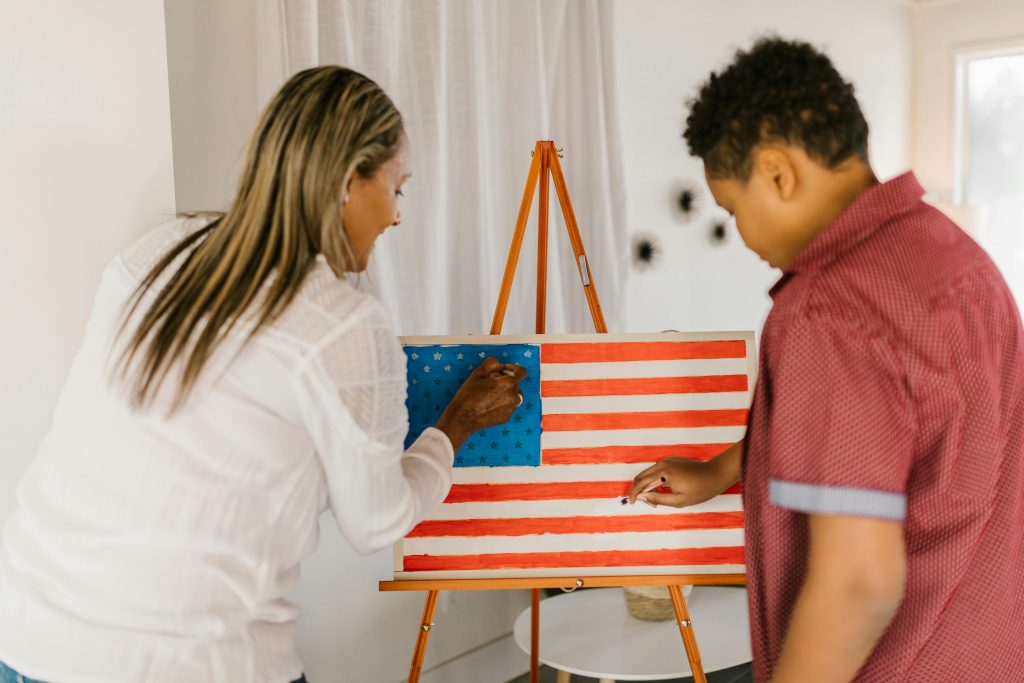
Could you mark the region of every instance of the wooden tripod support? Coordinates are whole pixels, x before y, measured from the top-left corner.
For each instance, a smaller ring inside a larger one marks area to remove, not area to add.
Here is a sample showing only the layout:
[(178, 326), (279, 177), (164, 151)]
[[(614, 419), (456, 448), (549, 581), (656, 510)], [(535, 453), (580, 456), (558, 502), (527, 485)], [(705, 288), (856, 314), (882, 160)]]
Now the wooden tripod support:
[[(541, 588), (560, 588), (568, 592), (581, 587), (616, 587), (642, 585), (662, 585), (668, 587), (695, 683), (706, 683), (696, 640), (681, 585), (742, 585), (745, 581), (742, 574), (566, 577), (509, 579), (465, 579), (380, 581), (380, 591), (427, 590), (426, 602), (408, 678), (409, 683), (418, 683), (430, 634), (434, 625), (433, 620), (439, 590), (531, 589), (531, 683), (539, 683), (539, 603)], [(530, 167), (490, 331), (491, 336), (501, 333), (535, 190), (539, 180), (537, 297), (536, 302), (536, 333), (541, 334), (545, 332), (548, 235), (549, 174), (554, 184), (578, 270), (596, 331), (605, 334), (607, 329), (559, 161), (560, 155), (552, 141), (537, 141)]]
[(535, 146), (523, 196), (490, 331), (491, 336), (501, 333), (536, 186), (540, 180), (538, 215), (538, 257), (536, 303), (536, 334), (545, 333), (547, 276), (549, 186), (548, 175), (553, 180), (576, 263), (594, 324), (597, 333), (606, 333), (607, 329), (568, 192), (559, 161), (560, 155), (551, 141), (537, 141)]

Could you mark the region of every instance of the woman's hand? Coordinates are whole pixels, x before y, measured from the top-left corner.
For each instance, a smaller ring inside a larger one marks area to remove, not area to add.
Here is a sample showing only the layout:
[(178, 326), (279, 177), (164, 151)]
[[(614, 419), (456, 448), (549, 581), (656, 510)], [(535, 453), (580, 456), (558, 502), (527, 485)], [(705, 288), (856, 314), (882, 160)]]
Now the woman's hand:
[[(739, 479), (743, 443), (738, 442), (711, 460), (706, 462), (677, 457), (665, 458), (637, 475), (629, 492), (629, 502), (634, 503), (639, 500), (653, 506), (662, 504), (680, 508), (704, 502), (720, 494)], [(671, 492), (658, 492), (657, 488), (667, 488)]]
[(508, 421), (517, 407), (522, 403), (522, 396), (517, 385), (527, 376), (526, 370), (520, 366), (512, 364), (503, 364), (493, 358), (487, 358), (467, 379), (456, 393), (435, 426), (448, 435), (456, 452), (465, 440), (475, 431)]

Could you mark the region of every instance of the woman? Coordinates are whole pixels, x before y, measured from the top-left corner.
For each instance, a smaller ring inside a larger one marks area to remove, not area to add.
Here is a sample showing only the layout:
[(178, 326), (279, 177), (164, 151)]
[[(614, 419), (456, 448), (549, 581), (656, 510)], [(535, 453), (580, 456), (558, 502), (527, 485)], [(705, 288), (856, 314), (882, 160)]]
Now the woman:
[(408, 421), (405, 409), (405, 357), (378, 302), (350, 287), (344, 275), (364, 270), (376, 237), (399, 222), (398, 198), (409, 175), (408, 145), (399, 112), (377, 85), (357, 72), (324, 66), (298, 73), (273, 97), (249, 143), (237, 195), (225, 215), (181, 220), (155, 230), (114, 260), (104, 274), (86, 334), (59, 401), (52, 427), (18, 490), (18, 509), (6, 525), (0, 584), (0, 679), (60, 681), (231, 681), (287, 683), (302, 676), (292, 637), (299, 610), (284, 598), (298, 579), (299, 563), (316, 548), (319, 514), (329, 506), (343, 534), (359, 552), (370, 552), (397, 541), (448, 493), (454, 453), (472, 431), (508, 420), (521, 399), (517, 386), (526, 371), (489, 359), (465, 382), (437, 423), (403, 453)]

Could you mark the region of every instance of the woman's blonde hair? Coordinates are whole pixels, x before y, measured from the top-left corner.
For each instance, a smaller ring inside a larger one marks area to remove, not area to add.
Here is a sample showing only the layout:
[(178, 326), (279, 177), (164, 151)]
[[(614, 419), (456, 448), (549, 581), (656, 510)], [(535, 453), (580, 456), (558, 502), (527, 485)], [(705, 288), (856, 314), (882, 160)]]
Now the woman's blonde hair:
[(184, 362), (172, 410), (179, 408), (194, 386), (206, 362), (251, 306), (255, 323), (249, 336), (282, 313), (297, 294), (317, 254), (323, 254), (337, 277), (357, 269), (357, 256), (353, 252), (341, 218), (341, 203), (353, 174), (370, 177), (395, 154), (403, 128), (401, 115), (377, 83), (355, 71), (332, 65), (300, 71), (281, 87), (264, 111), (247, 145), (237, 193), (229, 209), (204, 228), (181, 240), (153, 266), (127, 303), (121, 333), (125, 334), (145, 294), (183, 253), (183, 260), (138, 319), (116, 366), (117, 377), (128, 382), (133, 406), (146, 406), (176, 360)]

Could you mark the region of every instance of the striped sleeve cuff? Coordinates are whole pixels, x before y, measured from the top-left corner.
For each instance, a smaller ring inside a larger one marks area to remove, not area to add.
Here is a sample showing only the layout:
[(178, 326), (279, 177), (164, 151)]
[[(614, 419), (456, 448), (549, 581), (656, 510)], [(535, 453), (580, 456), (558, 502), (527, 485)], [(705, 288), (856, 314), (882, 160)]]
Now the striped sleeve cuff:
[(769, 499), (772, 504), (785, 508), (802, 512), (819, 514), (877, 518), (896, 521), (904, 521), (906, 513), (906, 495), (880, 490), (847, 487), (829, 486), (773, 479), (769, 483)]

